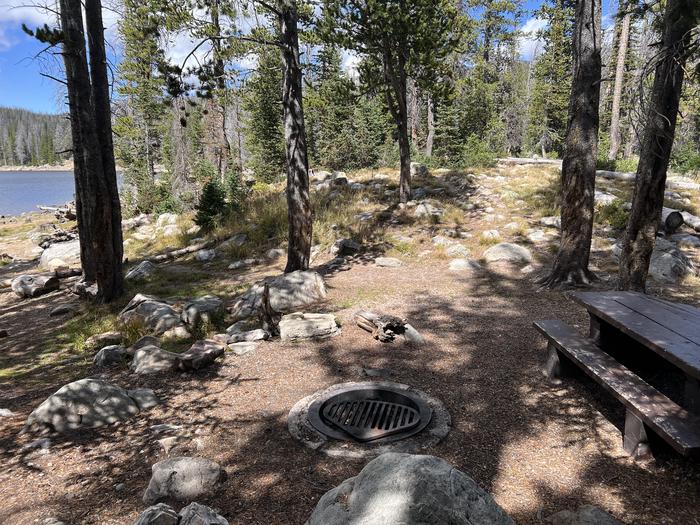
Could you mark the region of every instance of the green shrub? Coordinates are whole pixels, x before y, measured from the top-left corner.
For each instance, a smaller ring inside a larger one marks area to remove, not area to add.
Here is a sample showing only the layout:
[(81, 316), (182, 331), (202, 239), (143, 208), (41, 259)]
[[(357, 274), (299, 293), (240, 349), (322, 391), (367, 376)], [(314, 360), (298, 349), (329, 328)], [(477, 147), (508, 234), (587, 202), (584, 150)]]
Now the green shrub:
[(597, 161), (597, 169), (601, 170), (623, 172), (636, 172), (639, 159), (636, 157), (632, 157), (623, 159), (609, 160), (606, 157), (599, 154)]
[(604, 224), (616, 229), (619, 230), (626, 228), (629, 216), (629, 211), (623, 208), (624, 204), (622, 200), (619, 199), (608, 204), (598, 207), (595, 214), (595, 222), (599, 224)]
[(467, 139), (463, 147), (461, 154), (461, 165), (466, 168), (483, 167), (491, 167), (495, 165), (496, 161), (495, 155), (489, 148), (487, 144), (476, 136), (477, 135), (472, 134)]
[(671, 159), (671, 165), (674, 170), (684, 174), (695, 173), (700, 173), (700, 151), (692, 141), (688, 141), (680, 147), (674, 149)]
[(196, 215), (194, 219), (195, 223), (206, 230), (210, 230), (216, 226), (226, 214), (227, 210), (227, 205), (224, 190), (218, 181), (214, 179), (206, 183), (203, 188), (201, 197), (196, 207)]

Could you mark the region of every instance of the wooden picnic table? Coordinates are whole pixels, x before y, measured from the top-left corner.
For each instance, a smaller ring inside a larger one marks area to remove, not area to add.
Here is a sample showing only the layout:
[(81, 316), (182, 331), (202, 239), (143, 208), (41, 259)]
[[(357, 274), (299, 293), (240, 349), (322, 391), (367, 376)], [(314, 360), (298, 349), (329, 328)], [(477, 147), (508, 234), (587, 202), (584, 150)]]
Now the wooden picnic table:
[(606, 337), (600, 337), (602, 333), (618, 332), (631, 338), (651, 350), (682, 371), (686, 378), (684, 401), (685, 408), (700, 414), (700, 309), (692, 306), (674, 303), (637, 292), (609, 291), (611, 292), (578, 292), (571, 294), (572, 299), (586, 308), (590, 316), (590, 336), (604, 351), (612, 349), (606, 349)]

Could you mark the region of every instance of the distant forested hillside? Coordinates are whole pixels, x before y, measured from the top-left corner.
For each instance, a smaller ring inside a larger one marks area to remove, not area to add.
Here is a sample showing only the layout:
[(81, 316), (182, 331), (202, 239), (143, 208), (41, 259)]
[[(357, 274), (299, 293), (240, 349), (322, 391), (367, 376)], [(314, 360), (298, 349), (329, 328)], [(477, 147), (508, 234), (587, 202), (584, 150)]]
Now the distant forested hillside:
[(70, 149), (71, 138), (70, 124), (65, 115), (53, 115), (36, 113), (22, 109), (10, 108), (0, 108), (0, 165), (29, 165), (58, 164), (71, 157), (69, 153), (60, 153)]

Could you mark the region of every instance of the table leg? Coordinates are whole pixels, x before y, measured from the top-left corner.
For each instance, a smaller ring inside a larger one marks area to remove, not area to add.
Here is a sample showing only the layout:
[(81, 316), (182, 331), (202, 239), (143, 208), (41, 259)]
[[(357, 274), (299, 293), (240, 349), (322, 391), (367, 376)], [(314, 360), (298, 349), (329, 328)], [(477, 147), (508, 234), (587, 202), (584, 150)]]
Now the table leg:
[(629, 410), (626, 411), (625, 424), (623, 438), (623, 449), (632, 456), (637, 458), (646, 457), (651, 455), (645, 424), (640, 418)]
[(589, 333), (589, 338), (599, 346), (601, 342), (601, 322), (599, 318), (593, 314), (589, 314), (590, 318)]
[(685, 406), (688, 410), (697, 414), (700, 414), (700, 380), (696, 379), (697, 378), (687, 376), (685, 383), (684, 402)]

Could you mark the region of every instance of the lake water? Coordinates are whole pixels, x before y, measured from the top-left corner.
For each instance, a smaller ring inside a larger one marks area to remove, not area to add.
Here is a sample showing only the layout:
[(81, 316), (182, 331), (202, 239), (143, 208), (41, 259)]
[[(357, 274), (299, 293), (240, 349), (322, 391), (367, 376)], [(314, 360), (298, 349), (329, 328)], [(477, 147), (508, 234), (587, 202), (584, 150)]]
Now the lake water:
[(36, 205), (48, 205), (63, 204), (74, 199), (74, 180), (72, 171), (53, 171), (31, 172), (27, 171), (13, 172), (0, 172), (0, 215), (16, 215), (23, 212), (32, 211), (38, 211)]

